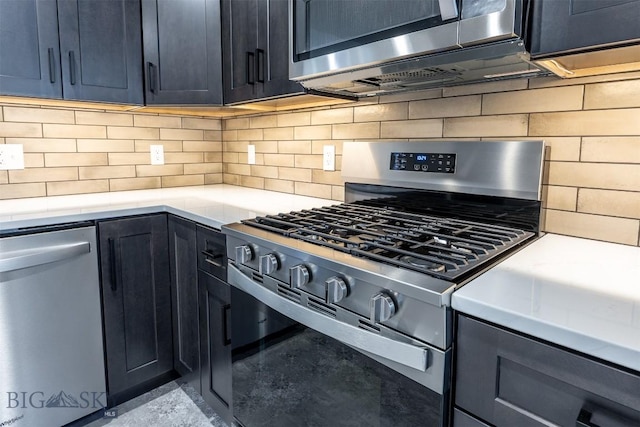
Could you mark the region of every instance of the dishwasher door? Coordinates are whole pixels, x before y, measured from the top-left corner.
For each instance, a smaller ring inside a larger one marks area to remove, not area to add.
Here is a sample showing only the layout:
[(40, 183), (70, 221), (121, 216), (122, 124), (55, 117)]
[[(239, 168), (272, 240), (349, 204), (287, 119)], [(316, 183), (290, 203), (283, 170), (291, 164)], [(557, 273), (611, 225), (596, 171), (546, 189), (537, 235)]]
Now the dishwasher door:
[(63, 425), (101, 409), (106, 405), (106, 394), (96, 236), (95, 227), (84, 227), (4, 238), (0, 238), (0, 425), (23, 426), (50, 426)]

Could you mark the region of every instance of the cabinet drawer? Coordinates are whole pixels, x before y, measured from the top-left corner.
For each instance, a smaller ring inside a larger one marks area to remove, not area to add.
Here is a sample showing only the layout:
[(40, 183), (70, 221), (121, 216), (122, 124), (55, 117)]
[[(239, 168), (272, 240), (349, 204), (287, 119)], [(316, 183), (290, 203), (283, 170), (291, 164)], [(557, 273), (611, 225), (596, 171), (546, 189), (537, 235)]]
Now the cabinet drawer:
[(586, 425), (609, 426), (640, 426), (640, 375), (573, 353), (552, 345), (541, 342), (459, 315), (457, 327), (457, 339), (455, 404), (486, 422), (499, 426), (547, 426), (551, 424), (566, 426)]
[(197, 241), (198, 263), (198, 269), (205, 271), (219, 278), (226, 282), (226, 267), (227, 263), (226, 250), (226, 236), (219, 231), (197, 225)]

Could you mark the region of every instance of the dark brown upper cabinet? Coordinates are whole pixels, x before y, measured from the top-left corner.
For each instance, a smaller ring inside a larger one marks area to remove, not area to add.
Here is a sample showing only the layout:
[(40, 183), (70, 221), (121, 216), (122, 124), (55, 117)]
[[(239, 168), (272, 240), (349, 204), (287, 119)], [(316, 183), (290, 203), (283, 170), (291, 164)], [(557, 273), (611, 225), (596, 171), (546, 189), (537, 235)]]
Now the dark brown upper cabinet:
[(541, 58), (561, 54), (578, 52), (588, 49), (597, 49), (637, 42), (640, 37), (640, 0), (555, 0), (533, 2), (531, 34), (531, 53), (534, 58)]
[(142, 81), (142, 62), (140, 10), (139, 0), (67, 0), (49, 1), (27, 0), (1, 0), (0, 5), (0, 94), (76, 100), (82, 100), (137, 104), (143, 104)]
[(118, 103), (143, 104), (142, 81), (142, 60), (141, 21), (139, 0), (58, 0), (58, 14), (60, 30), (60, 49), (64, 99), (94, 100)]
[(145, 89), (146, 104), (183, 105), (222, 105), (222, 98), (220, 24), (220, 2), (215, 0), (142, 0), (142, 13)]
[(0, 95), (11, 95), (38, 96), (50, 98), (62, 98), (62, 91), (60, 61), (60, 53), (58, 39), (58, 27), (56, 3), (52, 1), (20, 0), (2, 0), (0, 4)]
[(272, 98), (304, 92), (304, 88), (299, 84), (288, 79), (288, 54), (288, 0), (245, 0), (241, 1), (221, 0), (222, 13), (222, 41), (224, 96), (225, 104), (234, 104), (248, 101)]

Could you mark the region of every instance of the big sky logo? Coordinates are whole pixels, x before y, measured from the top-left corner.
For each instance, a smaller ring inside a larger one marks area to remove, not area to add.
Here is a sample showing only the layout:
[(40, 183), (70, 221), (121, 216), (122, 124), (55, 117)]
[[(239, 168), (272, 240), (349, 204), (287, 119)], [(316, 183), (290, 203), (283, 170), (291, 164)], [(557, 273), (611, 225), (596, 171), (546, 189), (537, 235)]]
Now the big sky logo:
[(41, 409), (50, 408), (86, 408), (101, 409), (106, 407), (106, 392), (94, 392), (82, 391), (77, 396), (61, 391), (53, 394), (47, 399), (45, 393), (40, 391), (30, 392), (6, 392), (7, 403), (5, 407), (8, 409), (14, 409), (18, 408), (22, 409), (31, 408)]
[(63, 390), (58, 393), (51, 396), (46, 402), (45, 406), (49, 408), (58, 407), (63, 407), (67, 408), (74, 407), (80, 407), (80, 405), (76, 399), (73, 396), (67, 395)]

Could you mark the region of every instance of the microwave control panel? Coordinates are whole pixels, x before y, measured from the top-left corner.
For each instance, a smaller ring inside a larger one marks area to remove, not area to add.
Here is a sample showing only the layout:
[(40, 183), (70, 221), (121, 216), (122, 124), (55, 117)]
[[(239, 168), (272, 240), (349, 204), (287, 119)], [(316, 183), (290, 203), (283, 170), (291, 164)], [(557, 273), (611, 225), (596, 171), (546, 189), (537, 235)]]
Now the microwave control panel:
[(392, 152), (390, 159), (390, 170), (436, 173), (455, 173), (456, 158), (456, 154), (452, 153), (419, 153), (397, 152)]

